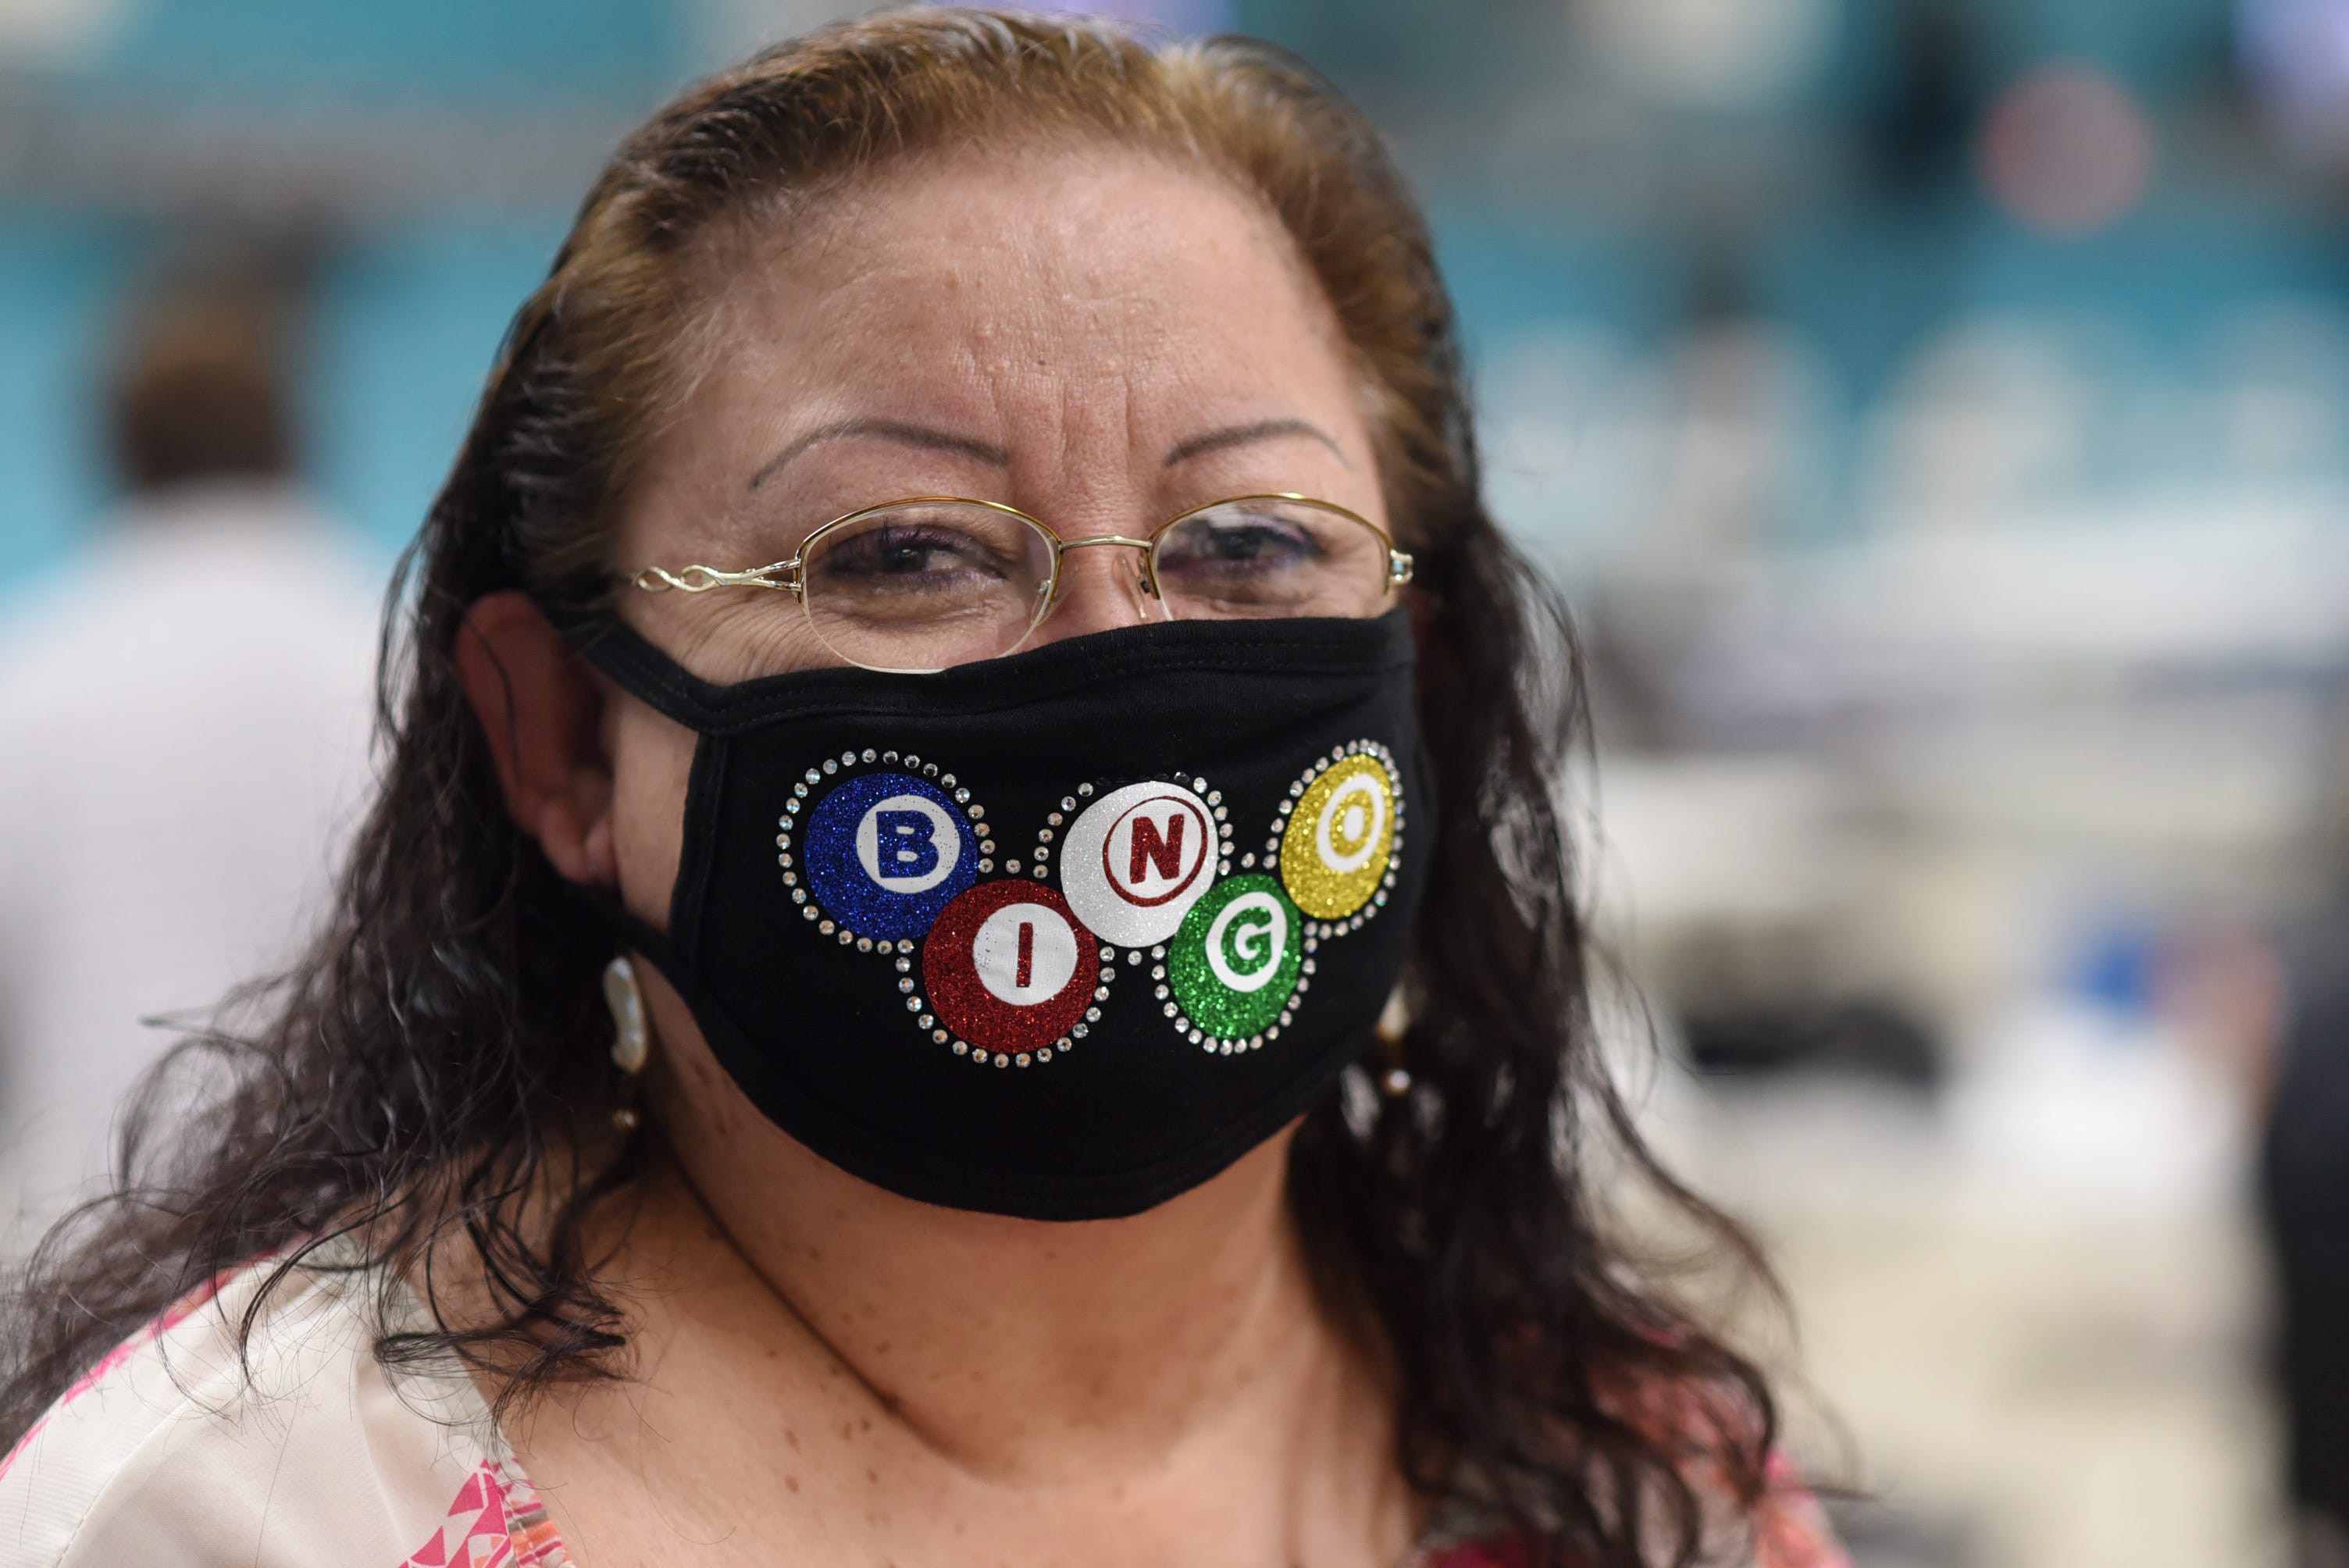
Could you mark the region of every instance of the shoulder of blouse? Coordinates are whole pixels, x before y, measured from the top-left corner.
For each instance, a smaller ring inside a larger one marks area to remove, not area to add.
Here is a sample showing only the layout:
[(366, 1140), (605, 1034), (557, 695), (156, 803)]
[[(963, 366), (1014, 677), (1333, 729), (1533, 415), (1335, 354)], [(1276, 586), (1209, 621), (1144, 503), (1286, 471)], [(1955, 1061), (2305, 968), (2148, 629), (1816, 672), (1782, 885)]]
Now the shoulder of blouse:
[[(336, 1563), (364, 1568), (486, 1562), (559, 1568), (563, 1560), (533, 1493), (509, 1460), (484, 1404), (461, 1370), (390, 1373), (373, 1356), (375, 1276), (299, 1269), (264, 1295), (273, 1263), (230, 1272), (187, 1295), (80, 1377), (0, 1463), (0, 1568), (202, 1568), (225, 1562), (285, 1568)], [(258, 1305), (250, 1338), (240, 1346), (240, 1323)]]

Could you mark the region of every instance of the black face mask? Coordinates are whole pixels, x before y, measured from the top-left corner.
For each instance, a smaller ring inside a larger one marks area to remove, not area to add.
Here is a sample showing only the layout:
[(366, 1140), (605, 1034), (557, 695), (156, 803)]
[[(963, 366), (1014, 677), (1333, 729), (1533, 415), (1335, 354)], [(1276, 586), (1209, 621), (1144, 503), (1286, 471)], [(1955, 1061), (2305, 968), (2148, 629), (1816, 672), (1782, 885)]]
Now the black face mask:
[(1206, 1181), (1314, 1104), (1365, 1045), (1404, 965), (1434, 810), (1414, 717), (1413, 634), (1400, 611), (1373, 621), (1187, 622), (1125, 628), (926, 676), (825, 667), (719, 687), (696, 678), (629, 630), (583, 636), (586, 655), (617, 684), (698, 734), (667, 935), (621, 916), (626, 942), (656, 964), (686, 1000), (717, 1058), (760, 1110), (793, 1137), (854, 1174), (910, 1199), (1037, 1220), (1131, 1215)]

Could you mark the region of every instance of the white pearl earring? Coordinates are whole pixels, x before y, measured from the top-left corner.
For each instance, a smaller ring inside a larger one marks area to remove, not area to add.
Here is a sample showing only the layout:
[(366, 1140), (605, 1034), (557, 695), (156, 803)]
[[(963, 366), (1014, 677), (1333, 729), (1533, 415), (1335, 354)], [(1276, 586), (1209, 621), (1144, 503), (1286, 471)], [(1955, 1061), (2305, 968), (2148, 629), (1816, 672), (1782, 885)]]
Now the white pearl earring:
[[(603, 973), (603, 992), (614, 1023), (615, 1035), (611, 1050), (612, 1059), (632, 1087), (648, 1059), (650, 1040), (641, 992), (631, 960), (626, 954), (615, 957)], [(622, 1132), (632, 1132), (640, 1123), (640, 1115), (633, 1106), (624, 1105), (614, 1112), (614, 1123)]]

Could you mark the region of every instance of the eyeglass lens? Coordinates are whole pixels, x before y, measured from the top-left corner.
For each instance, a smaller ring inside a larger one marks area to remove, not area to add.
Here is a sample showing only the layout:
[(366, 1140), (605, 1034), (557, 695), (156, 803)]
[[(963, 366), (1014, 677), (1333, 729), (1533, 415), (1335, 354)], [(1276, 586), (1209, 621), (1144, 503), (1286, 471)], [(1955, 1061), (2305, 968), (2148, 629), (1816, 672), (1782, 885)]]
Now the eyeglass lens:
[(878, 510), (823, 533), (809, 549), (803, 567), (804, 602), (815, 631), (837, 655), (870, 668), (932, 670), (992, 657), (1018, 645), (1041, 616), (1053, 572), (1051, 544), (1036, 527), (1018, 516), (959, 501), (907, 503)]
[(1161, 536), (1155, 563), (1158, 589), (1175, 619), (1361, 616), (1381, 609), (1388, 580), (1385, 542), (1364, 524), (1342, 512), (1308, 503), (1265, 498), (1223, 503), (1185, 518)]

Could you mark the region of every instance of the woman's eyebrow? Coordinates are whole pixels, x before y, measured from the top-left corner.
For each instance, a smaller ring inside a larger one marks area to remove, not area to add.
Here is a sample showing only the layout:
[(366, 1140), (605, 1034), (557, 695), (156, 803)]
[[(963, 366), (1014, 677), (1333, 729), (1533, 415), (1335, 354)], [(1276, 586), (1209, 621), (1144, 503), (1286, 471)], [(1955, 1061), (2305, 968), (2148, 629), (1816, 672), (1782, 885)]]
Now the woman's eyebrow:
[(854, 437), (871, 437), (970, 458), (995, 467), (1009, 468), (1010, 459), (1007, 450), (988, 442), (930, 427), (885, 418), (869, 418), (847, 419), (823, 426), (797, 438), (770, 458), (753, 473), (746, 488), (755, 490), (780, 469), (811, 448), (827, 440)]
[(1267, 439), (1300, 436), (1320, 441), (1350, 469), (1353, 464), (1335, 438), (1319, 428), (1300, 418), (1282, 418), (1217, 428), (1185, 439), (1170, 449), (1164, 461), (1168, 468), (1212, 451)]

